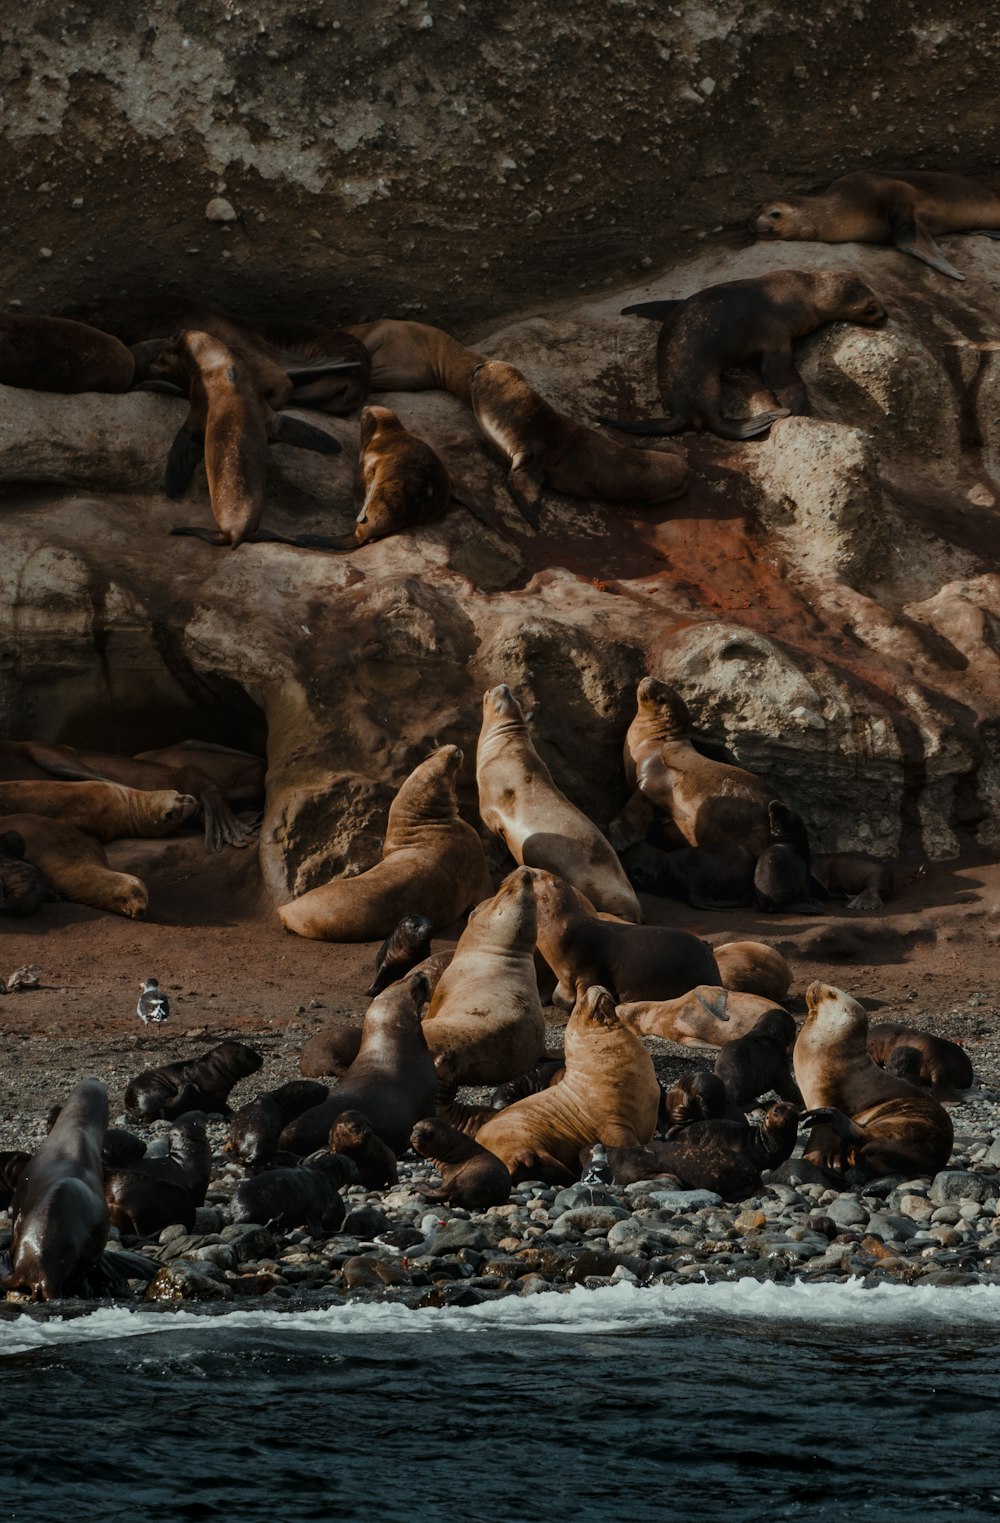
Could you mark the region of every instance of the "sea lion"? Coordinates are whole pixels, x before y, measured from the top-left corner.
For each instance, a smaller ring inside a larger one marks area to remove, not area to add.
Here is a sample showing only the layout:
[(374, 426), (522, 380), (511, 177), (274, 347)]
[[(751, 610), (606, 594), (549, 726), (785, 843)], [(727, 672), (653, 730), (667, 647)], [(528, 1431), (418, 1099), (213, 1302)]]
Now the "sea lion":
[(354, 485), (354, 506), (358, 510), (353, 539), (360, 545), (383, 539), (396, 533), (434, 521), (447, 511), (452, 493), (448, 469), (429, 443), (406, 429), (397, 415), (386, 407), (368, 405), (362, 411), (359, 423), (359, 453)]
[(442, 1177), (441, 1189), (422, 1191), (426, 1199), (445, 1202), (470, 1210), (481, 1210), (505, 1204), (511, 1194), (512, 1184), (510, 1173), (501, 1159), (474, 1140), (439, 1119), (427, 1118), (418, 1122), (411, 1133), (410, 1144), (417, 1153), (431, 1161)]
[(558, 1057), (546, 1056), (538, 1060), (533, 1068), (496, 1088), (490, 1096), (490, 1106), (495, 1110), (500, 1110), (531, 1094), (539, 1093), (561, 1080), (565, 1072), (565, 1062), (561, 1053)]
[(194, 797), (171, 790), (148, 792), (125, 787), (117, 783), (98, 781), (15, 781), (0, 783), (0, 814), (28, 813), (56, 819), (86, 833), (102, 843), (122, 837), (158, 838), (176, 831), (198, 813), (198, 801)]
[(857, 1167), (870, 1177), (901, 1172), (906, 1178), (936, 1173), (947, 1166), (953, 1143), (952, 1121), (942, 1106), (922, 1090), (878, 1067), (868, 1052), (869, 1017), (861, 1005), (843, 991), (814, 981), (806, 991), (808, 1014), (794, 1046), (794, 1073), (807, 1109), (802, 1121), (813, 1127), (804, 1156), (822, 1167), (832, 1168)]
[(730, 1039), (723, 1047), (716, 1061), (714, 1071), (724, 1084), (727, 1095), (732, 1104), (745, 1111), (758, 1097), (773, 1090), (783, 1099), (802, 1109), (802, 1098), (794, 1081), (789, 1060), (789, 1051), (795, 1040), (796, 1030), (794, 1019), (785, 1011), (777, 1008), (764, 1013), (746, 1035)]
[(52, 1301), (68, 1290), (97, 1263), (105, 1247), (109, 1225), (108, 1209), (104, 1198), (101, 1148), (108, 1117), (107, 1090), (102, 1082), (92, 1079), (78, 1083), (69, 1095), (54, 1126), (18, 1179), (12, 1202), (14, 1225), (11, 1253), (12, 1271), (0, 1282), (6, 1290), (27, 1289), (36, 1300)]
[(429, 955), (434, 928), (429, 917), (421, 915), (409, 915), (403, 917), (376, 954), (376, 972), (373, 981), (365, 992), (369, 998), (373, 998), (392, 982), (403, 976), (420, 961)]
[(594, 824), (558, 788), (534, 746), (520, 706), (505, 683), (488, 690), (483, 696), (483, 719), (477, 748), (476, 769), (480, 816), (486, 828), (501, 838), (519, 865), (544, 868), (559, 875), (585, 895), (596, 908), (638, 924), (643, 919), (641, 909), (614, 850)]
[(278, 1149), (278, 1139), (284, 1126), (304, 1111), (322, 1102), (329, 1092), (328, 1086), (304, 1079), (291, 1081), (271, 1091), (263, 1093), (240, 1108), (232, 1118), (229, 1136), (225, 1148), (234, 1161), (253, 1171), (264, 1169), (273, 1161)]
[(728, 1201), (739, 1201), (760, 1191), (762, 1171), (776, 1168), (790, 1157), (797, 1140), (799, 1113), (795, 1106), (782, 1100), (770, 1106), (759, 1126), (751, 1126), (745, 1121), (718, 1119), (693, 1122), (665, 1141), (638, 1148), (608, 1148), (608, 1158), (613, 1168), (615, 1184), (621, 1186), (667, 1174), (675, 1176), (686, 1189), (709, 1189)]
[(42, 391), (65, 393), (96, 392), (123, 393), (133, 385), (135, 367), (133, 356), (120, 340), (80, 322), (50, 317), (29, 317), (0, 313), (0, 384)]
[(778, 1005), (787, 995), (792, 983), (792, 972), (785, 958), (773, 948), (760, 941), (742, 940), (715, 946), (713, 950), (720, 974), (720, 982), (726, 989), (738, 993), (757, 996)]
[(522, 1074), (545, 1050), (545, 1023), (533, 964), (537, 922), (532, 878), (529, 869), (518, 868), (505, 879), (495, 895), (473, 908), (449, 966), (444, 971), (423, 1018), (423, 1032), (432, 1055), (448, 1049), (455, 1053), (459, 1083), (472, 1085), (497, 1082)]
[(823, 908), (813, 893), (813, 881), (810, 870), (811, 855), (807, 832), (801, 817), (778, 800), (772, 800), (767, 809), (771, 831), (771, 842), (757, 859), (754, 872), (754, 904), (757, 909), (767, 913), (822, 914)]
[(638, 1033), (676, 1042), (680, 1045), (701, 1049), (720, 1049), (733, 1039), (747, 1034), (761, 1018), (776, 1008), (773, 1001), (715, 986), (704, 985), (693, 988), (682, 996), (671, 1000), (640, 1000), (619, 1003), (618, 1013), (623, 1022)]
[[(126, 1167), (104, 1171), (104, 1191), (112, 1224), (124, 1232), (142, 1236), (150, 1235), (175, 1222), (181, 1222), (190, 1230), (194, 1209), (202, 1205), (212, 1173), (213, 1159), (206, 1132), (205, 1117), (198, 1111), (177, 1117), (168, 1135), (169, 1152), (165, 1158), (144, 1156)], [(184, 1208), (184, 1196), (190, 1201), (190, 1211)]]
[(325, 1237), (337, 1232), (345, 1219), (346, 1209), (340, 1190), (341, 1186), (355, 1181), (358, 1174), (349, 1160), (323, 1150), (305, 1159), (298, 1167), (270, 1169), (244, 1181), (238, 1187), (229, 1206), (233, 1223), (253, 1222), (282, 1232), (304, 1225), (314, 1237)]
[(640, 891), (673, 898), (699, 909), (718, 910), (749, 906), (753, 899), (755, 859), (745, 847), (736, 843), (721, 844), (715, 847), (686, 847), (665, 851), (644, 841), (625, 849), (622, 862), (630, 882)]
[(805, 241), (888, 243), (954, 280), (966, 279), (945, 257), (933, 238), (940, 233), (973, 232), (1000, 239), (1000, 191), (980, 180), (950, 173), (919, 171), (894, 172), (858, 171), (834, 179), (823, 192), (789, 196), (762, 205), (753, 215), (750, 228), (761, 238)]
[(691, 933), (662, 926), (632, 924), (598, 918), (590, 902), (567, 882), (541, 869), (530, 869), (534, 884), (538, 918), (537, 947), (564, 989), (578, 1000), (582, 992), (597, 982), (611, 989), (619, 1003), (645, 999), (670, 999), (685, 994), (699, 984), (722, 982), (711, 947)]
[(433, 1059), (425, 1041), (419, 1012), (428, 995), (428, 979), (416, 970), (404, 980), (392, 985), (375, 999), (365, 1014), (359, 1055), (326, 1100), (301, 1114), (281, 1131), (279, 1147), (304, 1155), (326, 1146), (332, 1126), (345, 1111), (358, 1110), (367, 1117), (378, 1137), (398, 1155), (405, 1149), (414, 1122), (433, 1111), (436, 1083)]
[(57, 899), (58, 895), (53, 885), (40, 868), (25, 860), (26, 844), (23, 836), (17, 830), (8, 830), (0, 834), (0, 913), (20, 917), (31, 914), (43, 904)]
[(724, 1082), (718, 1075), (706, 1069), (701, 1069), (682, 1076), (665, 1091), (661, 1107), (661, 1118), (667, 1138), (695, 1122), (726, 1117), (730, 1106)]
[(125, 1093), (125, 1110), (132, 1122), (146, 1124), (157, 1119), (175, 1119), (191, 1109), (230, 1116), (227, 1100), (230, 1092), (240, 1080), (259, 1070), (263, 1062), (261, 1055), (251, 1047), (235, 1041), (226, 1041), (196, 1058), (143, 1071), (130, 1082)]
[(436, 1080), (435, 1103), (435, 1115), (450, 1126), (467, 1136), (474, 1137), (481, 1126), (493, 1116), (496, 1107), (457, 1101), (457, 1094), (460, 1087), (458, 1054), (449, 1049), (444, 1049), (436, 1054), (434, 1060)]
[(867, 1043), (869, 1054), (879, 1066), (913, 1083), (929, 1088), (939, 1098), (955, 1098), (956, 1092), (968, 1089), (974, 1082), (973, 1066), (965, 1049), (957, 1043), (918, 1029), (894, 1023), (881, 1022), (869, 1028)]
[(148, 891), (140, 879), (132, 875), (113, 871), (108, 866), (107, 857), (100, 843), (84, 832), (59, 820), (33, 814), (16, 814), (0, 819), (0, 831), (15, 830), (24, 838), (27, 859), (45, 874), (61, 898), (132, 918), (142, 918), (148, 906)]
[(471, 374), (482, 361), (482, 356), (466, 349), (441, 329), (418, 322), (381, 319), (372, 323), (351, 325), (343, 330), (362, 342), (371, 357), (371, 387), (377, 391), (447, 390), (471, 407)]
[(558, 1083), (497, 1113), (476, 1134), (477, 1143), (499, 1156), (516, 1183), (529, 1177), (559, 1184), (580, 1178), (580, 1149), (597, 1140), (608, 1147), (641, 1147), (653, 1137), (661, 1097), (652, 1059), (640, 1040), (619, 1021), (609, 990), (594, 985), (580, 993), (565, 1029), (566, 1074)]
[(326, 1019), (321, 1029), (306, 1041), (299, 1058), (299, 1070), (307, 1078), (341, 1077), (356, 1059), (361, 1044), (362, 1022), (357, 1016), (337, 1012)]
[(476, 831), (459, 817), (455, 783), (464, 755), (456, 745), (438, 747), (403, 783), (390, 808), (381, 861), (366, 872), (350, 878), (335, 879), (278, 908), (278, 914), (286, 930), (302, 936), (331, 941), (370, 941), (388, 936), (404, 914), (425, 914), (439, 931), (492, 892), (483, 846)]
[[(776, 419), (809, 412), (806, 384), (793, 363), (792, 343), (831, 321), (848, 321), (869, 326), (883, 322), (887, 312), (872, 290), (850, 270), (815, 272), (782, 270), (707, 287), (683, 300), (640, 303), (625, 308), (622, 312), (662, 321), (656, 356), (658, 387), (669, 416), (640, 422), (601, 417), (601, 423), (630, 433), (664, 435), (687, 429), (707, 430), (723, 438), (743, 440), (765, 433)], [(726, 369), (758, 360), (764, 383), (779, 403), (778, 408), (745, 420), (727, 419), (721, 413), (722, 374)]]
[(351, 1159), (357, 1170), (359, 1182), (368, 1190), (384, 1188), (398, 1184), (398, 1174), (395, 1154), (375, 1133), (367, 1116), (356, 1110), (341, 1112), (330, 1131), (328, 1141), (328, 1151)]
[[(105, 1171), (126, 1166), (143, 1157), (147, 1150), (147, 1143), (136, 1135), (122, 1128), (108, 1127), (105, 1132), (101, 1153), (101, 1158)], [(50, 1110), (46, 1118), (46, 1132), (50, 1133), (63, 1109), (60, 1105), (55, 1105)]]
[(894, 875), (890, 864), (865, 855), (848, 853), (819, 856), (812, 859), (811, 869), (815, 878), (831, 897), (846, 897), (848, 909), (865, 913), (878, 912), (892, 895), (895, 886)]
[(510, 364), (488, 360), (471, 373), (471, 404), (480, 430), (487, 441), (509, 465), (508, 488), (526, 520), (537, 529), (544, 487), (569, 496), (640, 505), (658, 504), (673, 499), (686, 490), (689, 468), (679, 453), (624, 447), (556, 410), (528, 385), (524, 377)]
[(7, 1150), (0, 1153), (0, 1210), (5, 1210), (10, 1206), (17, 1183), (32, 1157), (30, 1153), (20, 1150)]
[[(609, 826), (609, 840), (619, 852), (643, 838), (649, 822), (649, 812), (641, 813), (642, 803), (664, 812), (690, 846), (713, 847), (743, 846), (756, 859), (772, 842), (769, 806), (775, 797), (772, 786), (746, 769), (710, 759), (693, 747), (691, 716), (678, 690), (651, 677), (644, 677), (637, 687), (637, 712), (628, 729), (624, 747), (624, 764), (627, 783), (634, 790), (633, 799)], [(642, 826), (633, 823), (638, 815)]]

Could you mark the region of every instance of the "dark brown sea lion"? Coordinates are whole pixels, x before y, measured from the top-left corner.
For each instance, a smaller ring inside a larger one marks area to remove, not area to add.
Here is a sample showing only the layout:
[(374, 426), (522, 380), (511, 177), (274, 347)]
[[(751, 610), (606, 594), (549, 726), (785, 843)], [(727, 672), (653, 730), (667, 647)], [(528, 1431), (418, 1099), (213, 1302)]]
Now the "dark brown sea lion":
[(512, 366), (499, 361), (487, 361), (472, 372), (471, 403), (479, 428), (487, 441), (509, 465), (507, 483), (512, 496), (530, 525), (537, 528), (544, 487), (569, 496), (639, 505), (661, 503), (680, 495), (687, 487), (688, 469), (684, 457), (678, 453), (625, 447), (556, 410), (528, 385), (524, 377)]
[(36, 1300), (50, 1301), (59, 1297), (98, 1263), (107, 1239), (109, 1218), (104, 1196), (101, 1151), (108, 1115), (107, 1090), (99, 1080), (84, 1080), (71, 1091), (54, 1126), (18, 1179), (12, 1202), (14, 1225), (11, 1252), (12, 1272), (0, 1282), (6, 1290), (28, 1290)]
[(125, 1109), (132, 1122), (147, 1124), (156, 1119), (174, 1119), (193, 1109), (229, 1116), (228, 1095), (238, 1082), (261, 1068), (263, 1060), (260, 1054), (250, 1047), (235, 1041), (225, 1041), (197, 1058), (143, 1071), (129, 1083), (125, 1095)]
[(431, 1161), (442, 1177), (441, 1190), (423, 1192), (427, 1199), (446, 1202), (471, 1210), (483, 1210), (506, 1203), (510, 1196), (512, 1185), (510, 1173), (501, 1159), (471, 1138), (456, 1130), (441, 1119), (425, 1118), (417, 1123), (411, 1134), (410, 1143), (416, 1152)]
[(693, 1122), (665, 1141), (638, 1148), (608, 1148), (608, 1158), (613, 1168), (615, 1183), (621, 1186), (665, 1174), (674, 1175), (685, 1189), (710, 1189), (730, 1202), (743, 1199), (760, 1191), (762, 1170), (776, 1168), (790, 1157), (797, 1139), (799, 1113), (795, 1106), (781, 1100), (769, 1107), (759, 1127), (738, 1121), (719, 1119)]
[(847, 908), (859, 912), (878, 912), (892, 895), (895, 887), (894, 875), (890, 864), (862, 854), (836, 854), (814, 857), (810, 866), (814, 876), (831, 897), (847, 899)]
[(322, 1102), (329, 1092), (326, 1085), (304, 1079), (291, 1081), (271, 1091), (263, 1093), (239, 1109), (231, 1121), (226, 1150), (236, 1162), (251, 1170), (266, 1168), (273, 1161), (278, 1149), (278, 1139), (284, 1126), (304, 1111)]
[(356, 1110), (341, 1112), (330, 1131), (328, 1145), (329, 1151), (351, 1159), (357, 1169), (359, 1182), (369, 1191), (398, 1184), (398, 1174), (395, 1154), (375, 1133), (367, 1116)]
[[(870, 326), (882, 322), (887, 313), (873, 291), (851, 271), (808, 272), (783, 270), (712, 286), (681, 300), (638, 303), (622, 311), (663, 322), (657, 346), (657, 383), (669, 416), (637, 423), (604, 417), (601, 422), (630, 433), (664, 435), (687, 429), (706, 430), (728, 439), (747, 439), (765, 432), (777, 418), (808, 413), (807, 388), (792, 359), (792, 343), (831, 321), (849, 321)], [(758, 360), (764, 383), (779, 402), (778, 409), (744, 420), (727, 419), (721, 413), (722, 373), (728, 368)]]
[[(108, 1127), (105, 1132), (101, 1155), (105, 1171), (125, 1166), (136, 1161), (144, 1156), (147, 1150), (147, 1143), (129, 1131), (114, 1127)], [(50, 1110), (46, 1118), (46, 1132), (50, 1132), (58, 1119), (62, 1109), (61, 1105), (55, 1105)]]
[(303, 1160), (301, 1166), (268, 1170), (242, 1182), (233, 1196), (230, 1208), (233, 1223), (251, 1222), (285, 1231), (304, 1225), (313, 1236), (326, 1236), (336, 1232), (344, 1221), (346, 1210), (340, 1191), (342, 1185), (356, 1181), (357, 1173), (350, 1161), (324, 1150)]
[(367, 406), (361, 411), (358, 461), (354, 487), (354, 504), (357, 514), (353, 540), (363, 545), (433, 521), (448, 511), (451, 495), (451, 484), (447, 467), (428, 443), (405, 428), (398, 416), (387, 407)]
[(490, 1096), (490, 1104), (493, 1110), (500, 1110), (531, 1094), (539, 1093), (561, 1080), (565, 1072), (564, 1058), (561, 1054), (557, 1057), (543, 1057), (527, 1072), (497, 1087)]
[(102, 845), (88, 834), (62, 821), (35, 814), (16, 814), (0, 819), (0, 831), (15, 830), (25, 841), (26, 858), (46, 875), (61, 898), (133, 918), (142, 918), (148, 906), (148, 891), (140, 879), (132, 875), (110, 870)]
[(44, 903), (56, 900), (58, 895), (53, 885), (40, 868), (25, 860), (26, 844), (23, 836), (17, 830), (8, 830), (0, 834), (0, 913), (12, 916), (21, 917), (32, 913)]
[(10, 1205), (18, 1180), (32, 1157), (30, 1153), (20, 1150), (7, 1150), (0, 1153), (0, 1210), (6, 1210)]
[(429, 917), (421, 915), (409, 915), (403, 917), (376, 954), (376, 974), (371, 984), (365, 992), (372, 999), (391, 983), (404, 976), (413, 967), (429, 955), (434, 930), (433, 923)]
[(744, 1111), (760, 1096), (774, 1089), (780, 1098), (802, 1108), (802, 1098), (794, 1081), (790, 1065), (789, 1052), (797, 1034), (793, 1017), (783, 1010), (775, 1009), (765, 1013), (747, 1034), (727, 1042), (720, 1052), (715, 1064), (715, 1073), (723, 1082), (730, 1101)]
[(481, 1126), (491, 1119), (497, 1107), (490, 1105), (480, 1105), (457, 1101), (457, 1094), (460, 1087), (458, 1054), (446, 1048), (436, 1054), (434, 1060), (436, 1078), (435, 1115), (466, 1136), (474, 1137)]
[(345, 331), (363, 344), (371, 357), (371, 387), (377, 391), (447, 390), (471, 407), (471, 374), (482, 361), (482, 356), (466, 349), (442, 330), (419, 322), (381, 319), (375, 322), (349, 326)]
[(80, 830), (103, 843), (122, 837), (156, 838), (172, 833), (190, 820), (198, 811), (198, 801), (191, 796), (171, 790), (143, 791), (104, 781), (41, 781), (0, 782), (0, 814), (29, 814), (49, 817)]
[(767, 809), (771, 830), (771, 842), (757, 859), (754, 874), (754, 903), (756, 908), (767, 913), (821, 914), (824, 908), (813, 894), (813, 881), (810, 870), (811, 855), (807, 832), (801, 817), (778, 800), (772, 800)]
[(61, 318), (20, 316), (0, 313), (0, 385), (63, 393), (98, 392), (120, 393), (127, 391), (133, 384), (135, 368), (133, 356), (120, 341), (85, 324)]
[(726, 1088), (721, 1078), (705, 1068), (683, 1075), (665, 1091), (662, 1108), (662, 1117), (668, 1137), (697, 1121), (724, 1118), (727, 1114), (729, 1104)]
[(631, 925), (623, 922), (599, 919), (587, 900), (562, 879), (539, 869), (531, 869), (538, 917), (538, 949), (564, 989), (579, 999), (581, 993), (596, 982), (610, 989), (619, 1003), (648, 999), (668, 999), (683, 995), (700, 984), (721, 982), (716, 959), (707, 944), (688, 932), (654, 925)]
[(343, 942), (368, 941), (387, 937), (405, 914), (425, 914), (439, 931), (493, 892), (481, 840), (475, 830), (459, 817), (455, 782), (464, 756), (456, 745), (438, 747), (402, 784), (390, 808), (381, 862), (355, 877), (335, 879), (278, 908), (278, 914), (286, 930), (309, 938)]
[(898, 1024), (881, 1022), (869, 1028), (867, 1043), (869, 1054), (879, 1066), (911, 1082), (927, 1087), (940, 1098), (955, 1098), (955, 1092), (966, 1090), (973, 1084), (974, 1076), (972, 1063), (965, 1049), (957, 1043), (918, 1029)]
[[(193, 1210), (203, 1204), (212, 1172), (212, 1151), (208, 1143), (204, 1115), (193, 1111), (177, 1118), (169, 1133), (169, 1152), (165, 1158), (144, 1156), (124, 1168), (105, 1169), (104, 1190), (112, 1224), (124, 1232), (142, 1236), (153, 1234), (172, 1222), (182, 1222), (188, 1229), (193, 1221)], [(182, 1207), (185, 1195), (190, 1200), (191, 1212)]]
[(751, 226), (759, 237), (773, 239), (842, 242), (888, 243), (955, 280), (966, 279), (946, 258), (933, 239), (940, 233), (973, 232), (1000, 239), (1000, 191), (980, 180), (950, 173), (919, 171), (891, 172), (858, 171), (837, 178), (821, 193), (791, 196), (763, 204), (752, 218)]
[(749, 906), (753, 900), (755, 859), (743, 845), (732, 843), (711, 847), (686, 847), (665, 851), (643, 841), (624, 850), (622, 862), (630, 882), (640, 891), (673, 898), (700, 909), (717, 910)]
[(825, 1168), (857, 1167), (871, 1177), (900, 1172), (909, 1177), (935, 1173), (947, 1167), (953, 1144), (953, 1123), (944, 1108), (924, 1091), (878, 1067), (868, 1052), (869, 1017), (861, 1005), (842, 991), (815, 981), (806, 992), (808, 1015), (794, 1046), (794, 1071), (808, 1111), (802, 1120), (813, 1127), (805, 1156)]
[(327, 1099), (290, 1122), (281, 1132), (280, 1147), (302, 1155), (326, 1146), (332, 1125), (347, 1110), (359, 1110), (368, 1118), (377, 1134), (397, 1155), (404, 1150), (415, 1121), (433, 1111), (436, 1086), (434, 1063), (423, 1034), (419, 1011), (428, 996), (427, 976), (415, 971), (404, 980), (392, 985), (374, 1000), (365, 1015), (359, 1055)]

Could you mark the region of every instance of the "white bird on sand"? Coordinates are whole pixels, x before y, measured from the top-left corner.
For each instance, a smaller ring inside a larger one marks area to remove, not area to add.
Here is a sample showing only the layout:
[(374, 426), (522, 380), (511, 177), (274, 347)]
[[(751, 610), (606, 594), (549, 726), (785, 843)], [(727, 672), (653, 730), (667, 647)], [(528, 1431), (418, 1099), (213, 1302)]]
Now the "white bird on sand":
[(404, 1268), (409, 1260), (430, 1254), (440, 1229), (448, 1223), (436, 1213), (427, 1213), (418, 1226), (388, 1231), (374, 1236), (373, 1241), (388, 1252), (400, 1258)]
[(157, 978), (147, 977), (141, 986), (142, 991), (136, 1007), (137, 1015), (144, 1025), (164, 1023), (169, 1017), (169, 1005), (166, 995), (160, 990)]

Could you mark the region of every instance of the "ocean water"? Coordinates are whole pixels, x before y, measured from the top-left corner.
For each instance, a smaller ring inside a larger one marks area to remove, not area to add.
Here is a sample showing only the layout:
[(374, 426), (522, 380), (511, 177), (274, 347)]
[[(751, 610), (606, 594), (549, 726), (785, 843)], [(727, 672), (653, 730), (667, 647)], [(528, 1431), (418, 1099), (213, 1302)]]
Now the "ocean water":
[(627, 1285), (497, 1302), (473, 1308), (412, 1311), (382, 1304), (284, 1312), (234, 1311), (221, 1316), (106, 1308), (66, 1321), (0, 1321), (0, 1409), (5, 1455), (0, 1517), (41, 1523), (116, 1520), (383, 1520), (387, 1523), (554, 1523), (802, 1519), (806, 1523), (981, 1521), (1000, 1517), (1000, 1287), (774, 1286), (742, 1283), (639, 1289)]

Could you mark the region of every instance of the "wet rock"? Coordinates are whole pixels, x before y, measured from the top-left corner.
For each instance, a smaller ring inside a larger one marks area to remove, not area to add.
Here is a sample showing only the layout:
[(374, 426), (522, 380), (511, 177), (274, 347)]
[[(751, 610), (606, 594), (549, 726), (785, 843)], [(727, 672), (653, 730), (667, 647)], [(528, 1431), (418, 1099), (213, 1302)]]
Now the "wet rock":
[(164, 1266), (149, 1283), (145, 1291), (145, 1299), (155, 1301), (227, 1301), (233, 1299), (233, 1291), (214, 1267), (185, 1261), (178, 1261)]
[(223, 1242), (229, 1244), (232, 1248), (238, 1263), (242, 1264), (265, 1258), (273, 1257), (277, 1247), (275, 1237), (262, 1226), (249, 1223), (237, 1223), (223, 1228), (220, 1237)]

